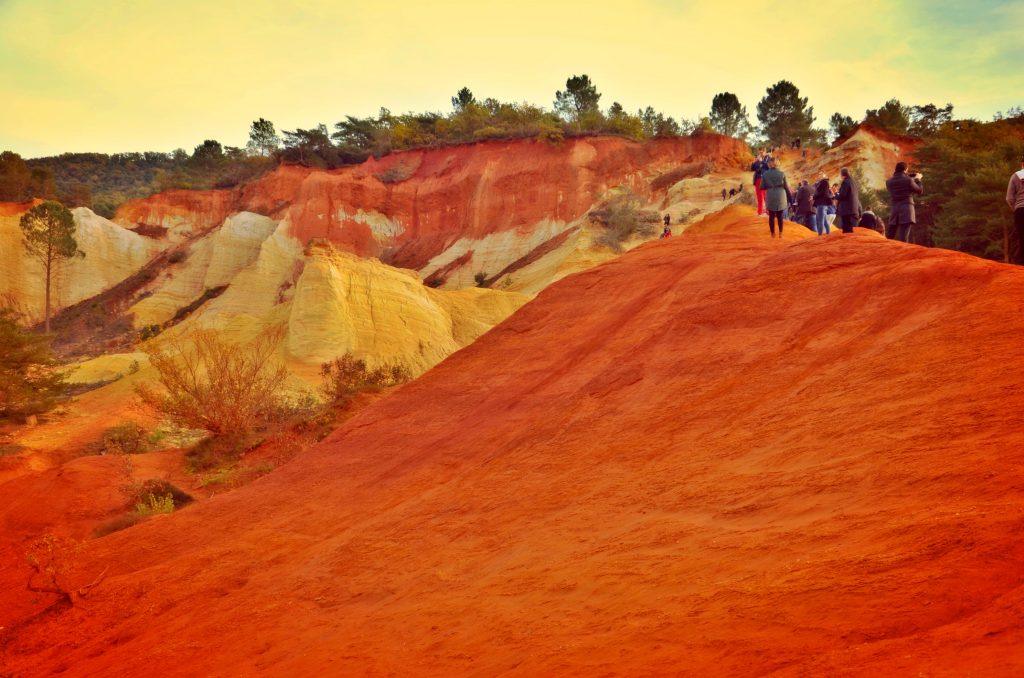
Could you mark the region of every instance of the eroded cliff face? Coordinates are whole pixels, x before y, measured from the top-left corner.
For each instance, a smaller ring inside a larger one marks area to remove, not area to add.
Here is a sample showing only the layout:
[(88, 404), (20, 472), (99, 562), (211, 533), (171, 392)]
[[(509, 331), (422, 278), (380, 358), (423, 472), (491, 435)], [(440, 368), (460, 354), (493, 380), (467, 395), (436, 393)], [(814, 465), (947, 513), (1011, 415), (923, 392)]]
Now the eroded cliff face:
[(813, 183), (820, 178), (820, 173), (824, 172), (833, 183), (839, 183), (841, 167), (857, 168), (867, 185), (860, 188), (884, 189), (885, 181), (893, 175), (895, 164), (900, 161), (913, 162), (914, 154), (921, 140), (893, 135), (873, 126), (862, 124), (836, 145), (822, 153), (812, 152), (805, 158), (801, 157), (798, 151), (785, 150), (783, 157), (792, 185), (798, 179), (807, 179)]
[[(419, 271), (421, 278), (432, 278), (445, 287), (459, 288), (473, 285), (476, 272), (494, 275), (566, 232), (586, 225), (584, 215), (612, 189), (626, 187), (647, 203), (660, 203), (674, 183), (663, 179), (682, 166), (694, 167), (696, 174), (736, 175), (749, 159), (745, 144), (714, 134), (641, 143), (615, 137), (580, 138), (553, 145), (531, 141), (494, 142), (398, 153), (332, 172), (287, 165), (234, 191), (172, 191), (123, 205), (114, 220), (145, 232), (167, 228), (169, 239), (205, 232), (228, 215), (248, 210), (288, 224), (288, 234), (303, 246), (315, 238), (331, 242), (337, 249)], [(716, 193), (709, 184), (695, 195), (681, 196), (677, 185), (677, 213), (712, 210)], [(534, 290), (551, 280), (519, 281)]]
[(227, 190), (169, 190), (144, 199), (131, 200), (120, 206), (114, 217), (115, 222), (129, 229), (174, 243), (189, 239), (223, 223), (226, 217), (237, 211), (234, 191)]
[[(160, 243), (139, 235), (95, 214), (87, 208), (72, 209), (75, 225), (75, 238), (84, 256), (59, 261), (51, 282), (51, 303), (53, 312), (97, 295), (142, 268), (162, 247)], [(45, 307), (45, 269), (39, 261), (29, 256), (24, 249), (20, 218), (34, 203), (10, 204), (0, 204), (0, 304), (15, 308), (31, 322), (42, 321)]]

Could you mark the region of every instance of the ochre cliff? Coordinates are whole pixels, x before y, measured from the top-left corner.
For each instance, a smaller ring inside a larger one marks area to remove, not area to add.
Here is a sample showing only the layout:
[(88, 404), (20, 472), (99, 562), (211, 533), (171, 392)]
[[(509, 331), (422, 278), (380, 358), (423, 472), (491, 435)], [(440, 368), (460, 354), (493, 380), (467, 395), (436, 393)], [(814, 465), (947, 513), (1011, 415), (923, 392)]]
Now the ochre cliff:
[(1024, 556), (1024, 433), (1015, 414), (1024, 408), (1019, 365), (1024, 276), (1019, 268), (860, 234), (773, 241), (750, 208), (735, 208), (678, 237), (654, 242), (552, 285), (486, 336), (357, 415), (322, 444), (251, 486), (92, 542), (78, 563), (76, 586), (111, 568), (86, 603), (23, 625), (10, 610), (27, 610), (30, 594), (13, 585), (0, 588), (0, 625), (16, 629), (5, 640), (5, 670), (20, 676), (135, 676), (161, 664), (183, 674), (359, 675), (1019, 675), (1024, 672), (1021, 561)]
[[(366, 257), (376, 257), (393, 266), (418, 270), (424, 279), (456, 258), (461, 264), (444, 279), (456, 288), (472, 285), (475, 272), (496, 273), (574, 225), (611, 189), (624, 185), (648, 202), (663, 196), (668, 187), (657, 181), (685, 164), (700, 174), (716, 171), (732, 176), (750, 157), (745, 144), (724, 136), (711, 134), (641, 143), (616, 137), (576, 138), (557, 145), (528, 141), (491, 142), (397, 153), (352, 167), (328, 171), (288, 165), (233, 191), (169, 192), (125, 204), (114, 219), (127, 227), (156, 226), (179, 232), (202, 232), (229, 214), (247, 211), (289, 223), (288, 234), (304, 245), (313, 239), (329, 240), (339, 249)], [(705, 212), (715, 191), (703, 191), (700, 200)]]
[(120, 206), (113, 220), (125, 227), (156, 237), (165, 237), (172, 242), (177, 242), (202, 233), (213, 227), (221, 224), (227, 216), (236, 211), (234, 193), (229, 190), (180, 190), (168, 190), (150, 198), (131, 200)]
[[(52, 308), (54, 312), (100, 293), (137, 271), (161, 249), (160, 245), (97, 215), (87, 208), (72, 209), (75, 226), (75, 238), (79, 249), (84, 255), (61, 261), (57, 265), (51, 282)], [(34, 203), (15, 204), (0, 202), (0, 305), (11, 306), (23, 313), (31, 321), (40, 321), (44, 315), (45, 301), (45, 270), (41, 263), (28, 255), (24, 248), (19, 219)]]

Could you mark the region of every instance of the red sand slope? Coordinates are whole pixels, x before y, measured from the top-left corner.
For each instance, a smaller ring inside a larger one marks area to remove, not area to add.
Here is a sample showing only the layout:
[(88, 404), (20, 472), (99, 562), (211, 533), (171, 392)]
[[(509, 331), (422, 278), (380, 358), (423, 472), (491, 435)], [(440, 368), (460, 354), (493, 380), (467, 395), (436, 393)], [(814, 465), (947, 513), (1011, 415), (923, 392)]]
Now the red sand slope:
[(313, 451), (246, 488), (93, 542), (77, 576), (84, 583), (109, 563), (113, 574), (80, 607), (20, 628), (5, 644), (6, 669), (18, 676), (138, 676), (155, 666), (179, 675), (763, 675), (1019, 675), (1024, 668), (1024, 450), (1021, 339), (1024, 329), (1024, 271), (951, 252), (918, 248), (860, 234), (783, 243), (766, 238), (763, 220), (732, 209), (718, 218), (735, 223), (723, 233), (666, 238), (554, 285), (485, 337), (359, 415)]

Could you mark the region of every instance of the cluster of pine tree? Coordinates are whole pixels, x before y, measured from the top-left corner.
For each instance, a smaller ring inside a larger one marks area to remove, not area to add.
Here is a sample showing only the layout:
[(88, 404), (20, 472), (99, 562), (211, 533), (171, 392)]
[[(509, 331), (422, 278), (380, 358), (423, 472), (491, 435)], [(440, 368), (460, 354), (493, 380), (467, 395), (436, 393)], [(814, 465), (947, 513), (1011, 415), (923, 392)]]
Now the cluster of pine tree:
[(814, 109), (791, 81), (782, 80), (769, 87), (756, 105), (756, 125), (735, 93), (725, 92), (714, 95), (708, 115), (696, 119), (672, 118), (649, 106), (630, 114), (618, 101), (602, 109), (602, 95), (587, 74), (568, 77), (564, 89), (556, 91), (551, 109), (527, 103), (507, 103), (491, 98), (479, 99), (465, 86), (451, 98), (451, 111), (395, 114), (382, 108), (375, 117), (347, 116), (330, 129), (324, 124), (277, 133), (272, 122), (261, 118), (252, 123), (246, 148), (226, 147), (211, 139), (188, 151), (105, 154), (80, 153), (26, 160), (9, 151), (0, 154), (0, 201), (18, 201), (33, 198), (55, 199), (71, 207), (86, 206), (109, 218), (123, 201), (172, 188), (224, 188), (248, 181), (282, 162), (331, 169), (402, 150), (503, 139), (533, 139), (554, 144), (573, 136), (606, 134), (641, 140), (715, 132), (747, 141), (752, 146), (785, 146), (799, 138), (802, 146), (824, 147), (829, 139), (845, 138), (862, 122), (894, 135), (923, 139), (918, 168), (928, 173), (927, 188), (914, 237), (918, 243), (952, 248), (1001, 260), (1014, 245), (1004, 233), (1005, 217), (995, 196), (1020, 154), (1021, 111), (1017, 108), (989, 123), (953, 119), (953, 105), (906, 105), (893, 98), (859, 118), (835, 112), (828, 121), (828, 129), (815, 127)]

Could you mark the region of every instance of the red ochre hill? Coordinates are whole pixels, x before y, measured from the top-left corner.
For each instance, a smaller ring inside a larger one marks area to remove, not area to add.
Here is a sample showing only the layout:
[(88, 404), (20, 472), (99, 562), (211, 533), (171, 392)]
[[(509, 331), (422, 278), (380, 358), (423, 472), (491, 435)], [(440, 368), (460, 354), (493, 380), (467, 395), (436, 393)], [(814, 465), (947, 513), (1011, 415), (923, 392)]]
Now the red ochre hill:
[(722, 135), (708, 134), (640, 143), (617, 137), (580, 137), (557, 145), (519, 140), (498, 141), (396, 153), (355, 166), (330, 171), (284, 165), (257, 180), (233, 190), (205, 191), (170, 191), (123, 204), (114, 220), (143, 232), (182, 228), (187, 222), (190, 233), (220, 224), (230, 213), (249, 211), (289, 222), (289, 234), (304, 244), (314, 238), (330, 240), (337, 247), (361, 256), (378, 257), (391, 265), (419, 269), (461, 238), (476, 240), (498, 233), (533, 230), (540, 222), (570, 223), (584, 215), (607, 190), (624, 185), (645, 198), (655, 199), (651, 181), (686, 166), (698, 174), (713, 169), (726, 172), (746, 170), (752, 157), (746, 144)]
[(3, 644), (6, 671), (18, 676), (139, 676), (156, 667), (172, 675), (783, 675), (1020, 675), (1024, 668), (1024, 449), (1021, 338), (1024, 333), (1024, 270), (959, 254), (895, 243), (867, 234), (771, 241), (764, 219), (732, 207), (693, 234), (652, 242), (610, 262), (558, 282), (475, 343), (357, 415), (316, 448), (250, 486), (91, 542), (75, 573), (84, 584), (109, 565), (111, 574), (77, 607), (12, 628)]

